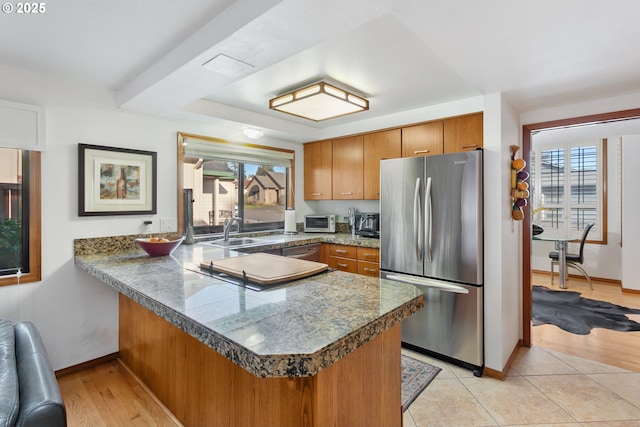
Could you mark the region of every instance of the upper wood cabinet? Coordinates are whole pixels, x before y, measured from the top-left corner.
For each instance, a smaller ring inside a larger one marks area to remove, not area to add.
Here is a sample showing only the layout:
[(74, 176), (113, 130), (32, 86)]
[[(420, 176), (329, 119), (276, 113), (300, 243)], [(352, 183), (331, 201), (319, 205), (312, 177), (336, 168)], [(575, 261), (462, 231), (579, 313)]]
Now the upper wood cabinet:
[(369, 200), (380, 199), (380, 160), (390, 158), (400, 158), (402, 154), (401, 145), (401, 129), (391, 130), (373, 133), (364, 135), (364, 199)]
[(333, 148), (332, 191), (334, 200), (344, 200), (363, 199), (363, 172), (364, 166), (363, 135), (333, 140)]
[(332, 199), (332, 140), (312, 142), (304, 144), (304, 196), (305, 200), (328, 200)]
[(443, 154), (443, 121), (436, 121), (402, 128), (402, 157), (425, 156), (439, 154)]
[(483, 147), (483, 113), (478, 113), (469, 115), (451, 118), (444, 120), (444, 152), (448, 153), (466, 151), (470, 151)]
[(483, 147), (483, 113), (474, 113), (410, 126), (337, 139), (304, 143), (304, 200), (376, 200), (380, 198), (379, 177), (379, 164), (381, 159), (433, 155), (453, 152), (468, 151)]

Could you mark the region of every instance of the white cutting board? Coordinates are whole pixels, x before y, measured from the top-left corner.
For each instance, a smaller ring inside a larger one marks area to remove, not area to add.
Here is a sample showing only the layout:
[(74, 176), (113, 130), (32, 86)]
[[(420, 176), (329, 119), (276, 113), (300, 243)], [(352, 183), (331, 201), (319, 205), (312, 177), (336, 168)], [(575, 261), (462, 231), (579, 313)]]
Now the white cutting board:
[(299, 259), (264, 253), (249, 254), (251, 255), (232, 257), (211, 262), (201, 262), (200, 267), (207, 270), (221, 272), (236, 277), (242, 278), (244, 272), (248, 280), (260, 284), (274, 284), (298, 279), (319, 273), (328, 269), (328, 265), (326, 264), (313, 261)]

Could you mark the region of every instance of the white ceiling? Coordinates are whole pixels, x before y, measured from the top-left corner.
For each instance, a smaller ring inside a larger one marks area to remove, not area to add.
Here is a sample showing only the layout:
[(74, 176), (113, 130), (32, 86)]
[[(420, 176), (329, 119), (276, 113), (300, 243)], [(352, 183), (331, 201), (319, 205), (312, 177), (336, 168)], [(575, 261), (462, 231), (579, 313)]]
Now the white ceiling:
[[(339, 125), (500, 91), (519, 112), (640, 92), (640, 0), (547, 0), (525, 1), (501, 0), (203, 0), (170, 1), (146, 0), (66, 0), (46, 3), (46, 13), (36, 15), (0, 14), (0, 63), (114, 90), (120, 107), (173, 118), (203, 120), (226, 128), (258, 127), (273, 137), (302, 142)], [(288, 89), (325, 77), (353, 88), (370, 100), (370, 111), (316, 123), (268, 110), (268, 100)], [(208, 70), (201, 65), (220, 54), (248, 64), (235, 75)]]

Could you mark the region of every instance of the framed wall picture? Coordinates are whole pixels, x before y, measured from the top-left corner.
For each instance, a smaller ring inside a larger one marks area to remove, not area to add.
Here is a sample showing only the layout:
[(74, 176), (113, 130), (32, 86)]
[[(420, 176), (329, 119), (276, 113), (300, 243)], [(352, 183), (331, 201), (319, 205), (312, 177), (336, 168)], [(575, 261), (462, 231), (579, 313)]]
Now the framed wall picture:
[(157, 152), (83, 144), (78, 144), (79, 173), (78, 177), (79, 189), (79, 216), (155, 214), (157, 207)]

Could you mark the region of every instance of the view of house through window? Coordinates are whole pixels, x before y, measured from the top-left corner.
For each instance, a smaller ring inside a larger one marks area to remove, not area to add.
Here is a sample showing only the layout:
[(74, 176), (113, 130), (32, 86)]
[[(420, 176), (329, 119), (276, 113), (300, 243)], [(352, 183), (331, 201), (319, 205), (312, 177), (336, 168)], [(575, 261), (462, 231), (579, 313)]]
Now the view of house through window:
[[(225, 222), (235, 218), (241, 218), (238, 222), (240, 231), (251, 231), (280, 229), (284, 227), (284, 214), (287, 204), (289, 189), (292, 152), (282, 151), (271, 152), (267, 149), (250, 147), (228, 143), (224, 144), (209, 143), (187, 139), (184, 144), (183, 167), (183, 200), (184, 224), (192, 223), (194, 234), (222, 233)], [(231, 226), (234, 233), (239, 227), (235, 223)]]
[(606, 158), (606, 140), (600, 141), (534, 145), (531, 155), (531, 208), (532, 222), (548, 230), (555, 230), (579, 239), (586, 224), (596, 223), (589, 237), (601, 241), (604, 205), (602, 189), (604, 182), (603, 166)]
[(23, 151), (19, 149), (0, 148), (0, 276), (16, 274), (19, 268), (23, 272), (28, 271), (28, 227), (24, 226), (28, 213), (24, 208), (23, 191), (23, 168), (28, 162), (27, 157), (23, 158)]

